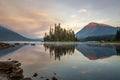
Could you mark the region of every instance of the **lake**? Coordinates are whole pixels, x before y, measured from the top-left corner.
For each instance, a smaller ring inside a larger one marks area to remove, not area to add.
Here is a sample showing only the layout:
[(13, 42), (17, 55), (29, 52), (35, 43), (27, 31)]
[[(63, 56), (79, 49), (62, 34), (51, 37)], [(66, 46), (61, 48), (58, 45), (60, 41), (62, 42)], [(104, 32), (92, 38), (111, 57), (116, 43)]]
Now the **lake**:
[[(120, 45), (114, 44), (102, 44), (76, 43), (69, 43), (71, 42), (65, 43), (48, 43), (36, 42), (35, 45), (31, 45), (30, 43), (24, 46), (22, 42), (21, 45), (18, 45), (15, 47), (3, 50), (0, 50), (0, 60), (6, 60), (9, 58), (16, 60), (17, 60), (22, 63), (22, 67), (24, 71), (24, 76), (26, 77), (30, 77), (34, 74), (32, 73), (38, 73), (38, 76), (34, 78), (31, 79), (36, 80), (44, 80), (47, 78), (51, 79), (52, 76), (54, 76), (58, 78), (58, 80), (120, 80)], [(39, 78), (42, 77), (44, 78)]]

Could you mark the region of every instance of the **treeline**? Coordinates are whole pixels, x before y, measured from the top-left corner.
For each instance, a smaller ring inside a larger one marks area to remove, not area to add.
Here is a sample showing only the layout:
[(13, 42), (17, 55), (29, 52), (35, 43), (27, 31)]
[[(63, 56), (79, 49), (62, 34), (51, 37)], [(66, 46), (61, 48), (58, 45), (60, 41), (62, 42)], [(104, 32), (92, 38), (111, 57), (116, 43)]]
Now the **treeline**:
[(45, 33), (44, 40), (45, 41), (77, 41), (77, 39), (76, 39), (74, 31), (72, 29), (66, 30), (65, 28), (61, 28), (61, 25), (59, 24), (57, 25), (55, 24), (54, 28), (51, 28), (50, 26), (49, 34)]
[(120, 29), (118, 29), (116, 33), (115, 40), (116, 41), (120, 41)]
[(102, 36), (89, 36), (86, 38), (79, 40), (82, 41), (103, 41), (101, 40), (108, 41), (113, 40), (115, 37), (115, 35), (104, 35)]

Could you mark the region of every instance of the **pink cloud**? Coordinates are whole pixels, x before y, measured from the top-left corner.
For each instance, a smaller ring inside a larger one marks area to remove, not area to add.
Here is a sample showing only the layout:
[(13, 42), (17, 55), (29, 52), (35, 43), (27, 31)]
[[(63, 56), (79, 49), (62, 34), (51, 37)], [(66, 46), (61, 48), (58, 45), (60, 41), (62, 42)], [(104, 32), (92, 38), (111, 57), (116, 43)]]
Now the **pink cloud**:
[[(11, 29), (17, 32), (26, 36), (32, 35), (36, 37), (37, 36), (42, 35), (39, 37), (43, 37), (43, 31), (47, 31), (48, 30), (50, 25), (52, 25), (57, 22), (55, 18), (53, 18), (49, 17), (46, 13), (41, 12), (37, 11), (39, 12), (35, 11), (37, 12), (30, 12), (28, 15), (24, 14), (23, 16), (19, 15), (15, 16), (9, 16), (11, 15), (7, 16), (9, 15), (5, 16), (7, 15), (0, 16), (0, 20), (1, 24), (6, 25), (6, 27)], [(42, 32), (42, 33), (36, 34), (35, 33), (39, 31), (40, 32)]]
[(77, 12), (82, 13), (87, 13), (88, 11), (89, 10), (82, 8), (84, 9), (81, 9)]

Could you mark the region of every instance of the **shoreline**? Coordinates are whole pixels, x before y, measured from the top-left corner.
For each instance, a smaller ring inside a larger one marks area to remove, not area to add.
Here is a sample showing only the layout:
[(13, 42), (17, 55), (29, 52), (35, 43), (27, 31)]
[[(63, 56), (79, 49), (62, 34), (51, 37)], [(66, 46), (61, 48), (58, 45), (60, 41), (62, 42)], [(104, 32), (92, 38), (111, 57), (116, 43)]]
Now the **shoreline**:
[[(32, 73), (34, 74), (30, 77), (24, 77), (23, 73), (24, 75), (24, 71), (21, 67), (22, 64), (18, 61), (16, 60), (11, 60), (11, 58), (7, 59), (9, 60), (4, 61), (0, 61), (0, 80), (34, 80), (34, 78), (38, 77), (38, 73)], [(59, 80), (55, 77), (56, 73), (54, 71), (54, 76), (53, 76), (50, 78), (52, 79), (41, 76), (40, 79), (40, 80), (44, 78), (45, 80)]]
[(7, 45), (6, 49), (7, 48), (14, 47), (15, 42), (16, 43), (23, 44), (24, 46), (25, 42), (27, 44), (33, 44), (31, 43), (36, 44), (34, 43), (42, 45), (47, 44), (65, 44), (63, 45), (70, 44), (92, 44), (90, 45), (94, 44), (92, 45), (97, 44), (111, 45), (120, 45), (120, 42), (105, 42), (93, 41), (79, 42), (40, 42), (36, 41), (38, 42), (32, 41), (34, 42), (30, 41), (4, 41), (0, 42), (0, 48), (5, 46), (2, 46), (2, 44)]
[[(0, 61), (0, 79), (2, 79), (2, 80), (32, 80), (30, 77), (24, 78), (24, 76), (23, 76), (23, 69), (21, 68), (21, 63), (19, 61), (16, 61), (16, 60), (11, 60), (11, 59), (8, 60), (7, 61)], [(11, 61), (10, 61), (11, 60)]]

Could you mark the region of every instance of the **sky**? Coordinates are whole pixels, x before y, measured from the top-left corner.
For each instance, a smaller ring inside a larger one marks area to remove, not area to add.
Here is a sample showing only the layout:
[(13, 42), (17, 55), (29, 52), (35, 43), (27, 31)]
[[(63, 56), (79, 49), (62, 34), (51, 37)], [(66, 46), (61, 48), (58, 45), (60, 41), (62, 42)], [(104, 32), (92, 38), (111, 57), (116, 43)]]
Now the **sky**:
[(71, 29), (71, 28), (76, 32), (80, 30), (86, 25), (91, 22), (94, 22), (108, 24), (112, 26), (116, 27), (120, 26), (120, 0), (0, 0), (0, 25), (2, 25), (9, 29), (13, 30), (13, 31), (17, 32), (22, 35), (29, 38), (39, 38), (43, 37), (45, 32), (49, 32), (48, 31), (50, 27), (54, 27), (54, 24), (61, 23), (61, 26), (64, 28), (69, 29), (67, 28)]

